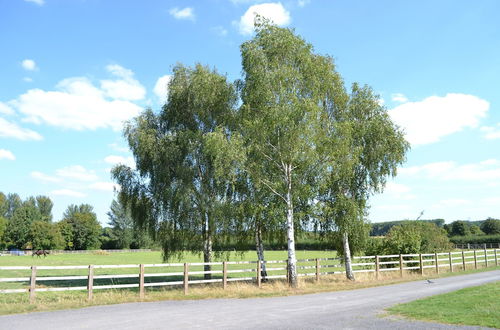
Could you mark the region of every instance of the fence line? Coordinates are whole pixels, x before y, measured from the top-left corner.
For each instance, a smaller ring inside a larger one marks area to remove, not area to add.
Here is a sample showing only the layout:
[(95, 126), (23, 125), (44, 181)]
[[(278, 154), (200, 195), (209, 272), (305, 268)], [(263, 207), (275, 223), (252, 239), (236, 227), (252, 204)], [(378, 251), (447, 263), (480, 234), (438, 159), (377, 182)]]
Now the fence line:
[[(127, 253), (142, 252), (161, 251), (161, 249), (106, 249), (102, 250), (101, 248), (97, 250), (45, 250), (52, 254), (80, 254), (105, 253)], [(0, 250), (0, 255), (32, 255), (33, 251), (37, 250), (19, 250), (15, 249), (13, 250)]]
[(477, 249), (487, 249), (487, 248), (491, 249), (498, 248), (500, 249), (500, 242), (496, 242), (498, 243), (471, 243), (459, 244), (455, 244), (455, 248), (458, 249), (466, 249), (470, 250)]
[[(260, 288), (263, 281), (271, 279), (288, 279), (288, 260), (270, 260), (265, 262), (257, 261), (229, 261), (204, 263), (200, 262), (192, 263), (137, 264), (115, 265), (44, 266), (1, 266), (0, 271), (31, 271), (30, 276), (14, 277), (0, 277), (0, 282), (9, 283), (21, 282), (29, 284), (26, 288), (8, 289), (0, 289), (0, 294), (28, 292), (31, 304), (35, 301), (35, 292), (87, 290), (88, 294), (88, 300), (93, 300), (93, 290), (129, 288), (139, 288), (139, 298), (145, 298), (145, 287), (183, 286), (184, 294), (188, 294), (190, 284), (213, 283), (222, 283), (223, 288), (227, 289), (227, 283), (237, 281), (254, 281)], [(416, 271), (423, 276), (426, 269), (431, 269), (438, 274), (443, 267), (454, 273), (459, 267), (465, 271), (471, 264), (476, 270), (481, 263), (486, 267), (491, 265), (498, 266), (498, 249), (483, 249), (479, 250), (421, 254), (408, 254), (365, 256), (353, 257), (353, 273), (374, 273), (377, 280), (383, 272), (397, 271), (402, 278), (405, 271)], [(345, 274), (345, 270), (340, 262), (341, 258), (311, 258), (297, 260), (298, 277), (315, 277), (316, 281), (320, 281), (321, 276), (335, 274)], [(75, 281), (82, 280), (87, 282), (86, 286), (46, 287), (37, 287), (37, 282), (54, 281)], [(40, 276), (39, 272), (47, 270), (87, 270), (86, 275), (50, 276)], [(103, 285), (96, 285), (95, 280), (106, 279), (133, 279), (138, 278), (138, 282), (134, 283)], [(102, 269), (136, 269), (134, 273), (122, 274), (96, 274), (95, 271)], [(198, 275), (215, 274), (221, 277), (209, 279), (199, 279)], [(211, 271), (196, 270), (206, 265), (210, 265), (219, 268)], [(181, 268), (177, 271), (153, 272), (162, 268)], [(271, 265), (265, 270), (269, 273), (263, 273), (263, 264)], [(158, 277), (160, 281), (150, 281)], [(145, 279), (151, 280), (146, 283)]]

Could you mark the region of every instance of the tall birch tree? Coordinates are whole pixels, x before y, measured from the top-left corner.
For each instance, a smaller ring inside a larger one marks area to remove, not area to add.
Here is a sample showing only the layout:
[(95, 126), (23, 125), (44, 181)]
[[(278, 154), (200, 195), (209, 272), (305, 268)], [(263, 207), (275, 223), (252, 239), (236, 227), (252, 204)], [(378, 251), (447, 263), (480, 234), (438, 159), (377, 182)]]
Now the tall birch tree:
[(387, 178), (396, 175), (397, 167), (403, 163), (409, 147), (402, 130), (392, 122), (385, 108), (379, 104), (378, 98), (368, 86), (360, 86), (354, 82), (351, 91), (349, 100), (345, 107), (332, 108), (330, 112), (329, 141), (328, 147), (335, 149), (338, 152), (326, 151), (330, 155), (336, 155), (329, 162), (319, 198), (323, 206), (323, 229), (327, 231), (338, 231), (341, 238), (347, 279), (355, 280), (351, 262), (351, 248), (353, 244), (349, 242), (350, 237), (357, 235), (364, 230), (368, 200), (371, 195), (383, 191)]
[[(121, 165), (114, 168), (112, 174), (121, 187), (119, 196), (124, 205), (130, 207), (132, 217), (139, 226), (146, 227), (158, 235), (162, 244), (165, 260), (184, 251), (203, 252), (204, 262), (212, 262), (213, 244), (225, 239), (226, 228), (231, 219), (231, 209), (229, 205), (232, 193), (232, 187), (221, 171), (224, 166), (216, 166), (214, 153), (217, 148), (217, 140), (212, 136), (217, 131), (223, 137), (229, 134), (237, 100), (234, 86), (226, 78), (215, 71), (198, 64), (193, 68), (177, 65), (173, 71), (173, 77), (168, 87), (169, 91), (168, 98), (160, 113), (156, 114), (149, 109), (126, 125), (124, 133), (136, 162), (137, 170)], [(207, 265), (204, 270), (210, 271), (211, 267)], [(210, 274), (205, 274), (205, 278), (211, 278)]]
[(281, 202), (286, 230), (288, 250), (288, 273), (291, 286), (298, 286), (295, 247), (295, 227), (297, 223), (294, 213), (298, 205), (310, 203), (314, 196), (314, 186), (321, 163), (321, 155), (318, 150), (318, 143), (323, 135), (324, 102), (333, 87), (342, 89), (342, 82), (335, 70), (331, 58), (314, 54), (312, 46), (289, 29), (279, 28), (264, 21), (256, 23), (256, 34), (254, 38), (242, 44), (241, 48), (244, 77), (240, 83), (242, 100), (241, 113), (242, 118), (241, 133), (247, 149), (246, 169), (257, 186), (276, 196)]

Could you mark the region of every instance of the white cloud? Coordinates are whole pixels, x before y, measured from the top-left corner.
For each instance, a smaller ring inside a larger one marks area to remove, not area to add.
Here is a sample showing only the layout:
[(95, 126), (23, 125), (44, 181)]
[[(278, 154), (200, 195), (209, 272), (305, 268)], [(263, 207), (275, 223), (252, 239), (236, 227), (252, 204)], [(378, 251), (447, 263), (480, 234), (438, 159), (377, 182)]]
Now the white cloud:
[(34, 3), (40, 6), (44, 5), (45, 3), (45, 1), (43, 0), (24, 0), (25, 2), (29, 2)]
[(135, 168), (135, 162), (133, 158), (134, 157), (126, 157), (114, 155), (110, 155), (110, 156), (105, 157), (104, 161), (109, 164), (115, 165), (119, 164), (123, 164), (128, 166), (132, 168)]
[(433, 96), (425, 99), (419, 102), (408, 102), (398, 106), (388, 112), (391, 118), (406, 131), (406, 139), (413, 145), (419, 145), (437, 142), (443, 137), (460, 131), (467, 127), (471, 128), (475, 128), (479, 125), (479, 120), (484, 117), (489, 109), (489, 102), (472, 95), (450, 93), (443, 97)]
[(112, 192), (116, 190), (117, 191), (119, 191), (121, 187), (118, 184), (110, 182), (96, 182), (88, 186), (91, 189), (101, 191), (108, 191)]
[(310, 0), (298, 0), (298, 2), (297, 3), (299, 7), (303, 7), (307, 5), (312, 1)]
[(60, 182), (61, 180), (60, 178), (51, 176), (38, 171), (34, 171), (30, 174), (32, 178), (33, 178), (43, 182)]
[(36, 132), (29, 129), (19, 127), (17, 124), (8, 121), (0, 117), (0, 137), (14, 138), (21, 140), (41, 140), (44, 138), (40, 134)]
[(227, 29), (221, 26), (216, 26), (211, 29), (215, 34), (216, 34), (222, 37), (226, 36), (228, 33)]
[(79, 197), (79, 198), (87, 196), (86, 195), (86, 194), (76, 191), (68, 189), (61, 189), (59, 190), (54, 190), (50, 192), (51, 195), (60, 196), (75, 197)]
[(448, 199), (442, 200), (432, 206), (432, 208), (443, 208), (445, 209), (457, 207), (469, 205), (471, 204), (471, 201), (463, 199), (457, 198), (450, 198), (452, 199)]
[(176, 7), (171, 9), (170, 9), (169, 13), (175, 18), (180, 20), (185, 19), (194, 20), (195, 18), (194, 12), (193, 8), (189, 7), (188, 7), (181, 9), (180, 9)]
[(415, 166), (399, 169), (398, 172), (403, 175), (422, 176), (433, 179), (446, 180), (450, 180), (454, 181), (458, 180), (467, 181), (485, 181), (490, 182), (500, 179), (500, 161), (491, 159), (482, 162), (460, 165), (453, 161), (445, 162), (439, 162), (431, 163), (419, 166)]
[(392, 193), (393, 194), (397, 194), (406, 193), (410, 191), (410, 189), (409, 187), (405, 185), (392, 182), (388, 182), (386, 185), (384, 192)]
[(146, 92), (145, 88), (135, 79), (133, 78), (134, 74), (131, 70), (122, 67), (118, 65), (107, 65), (106, 70), (119, 79), (113, 80), (101, 80), (101, 88), (104, 92), (105, 96), (109, 97), (113, 99), (130, 100), (139, 100), (144, 99)]
[(64, 178), (68, 178), (77, 180), (82, 181), (94, 181), (98, 179), (98, 178), (94, 171), (92, 170), (88, 170), (82, 166), (80, 165), (73, 165), (56, 170), (57, 177), (58, 176)]
[(4, 159), (9, 160), (14, 160), (16, 159), (14, 155), (11, 151), (3, 149), (0, 149), (0, 160)]
[(270, 20), (275, 24), (279, 26), (285, 26), (289, 24), (291, 20), (290, 14), (283, 6), (280, 2), (276, 3), (266, 3), (250, 6), (243, 16), (240, 19), (239, 24), (239, 30), (241, 34), (246, 35), (251, 34), (254, 30), (254, 24), (255, 16), (258, 15)]
[(399, 93), (394, 93), (396, 94), (392, 94), (392, 101), (404, 103), (408, 102), (408, 98), (403, 94)]
[(121, 146), (116, 143), (110, 143), (112, 144), (107, 145), (111, 148), (116, 151), (121, 152), (127, 152), (130, 150), (126, 147)]
[(22, 61), (21, 64), (24, 69), (28, 71), (34, 71), (38, 69), (34, 60), (30, 59), (26, 59)]
[(0, 102), (0, 114), (11, 115), (15, 114), (14, 113), (13, 109), (11, 107), (4, 103)]
[(20, 112), (26, 116), (24, 120), (37, 124), (43, 123), (68, 129), (81, 130), (89, 129), (94, 130), (100, 128), (111, 128), (118, 131), (122, 129), (123, 122), (139, 114), (142, 109), (137, 105), (126, 100), (114, 99), (109, 100), (105, 96), (115, 98), (124, 96), (116, 87), (123, 86), (133, 93), (127, 99), (137, 99), (140, 95), (140, 89), (136, 86), (131, 86), (130, 81), (124, 80), (104, 83), (104, 90), (97, 88), (86, 78), (77, 77), (62, 80), (56, 87), (56, 91), (46, 91), (39, 89), (32, 89), (21, 95), (16, 100), (11, 102)]
[(158, 78), (153, 90), (155, 94), (162, 103), (166, 101), (168, 96), (168, 85), (172, 77), (171, 75), (165, 75)]
[(494, 127), (488, 126), (484, 126), (480, 128), (480, 131), (484, 133), (484, 137), (487, 139), (493, 140), (494, 139), (500, 139), (500, 123), (499, 123)]

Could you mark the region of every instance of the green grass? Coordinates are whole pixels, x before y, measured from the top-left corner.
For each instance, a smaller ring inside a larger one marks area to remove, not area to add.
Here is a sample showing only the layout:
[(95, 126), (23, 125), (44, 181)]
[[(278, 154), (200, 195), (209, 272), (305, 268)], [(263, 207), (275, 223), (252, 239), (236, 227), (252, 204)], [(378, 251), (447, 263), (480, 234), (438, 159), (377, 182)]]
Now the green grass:
[(500, 287), (500, 281), (480, 286), (467, 288), (452, 292), (414, 301), (409, 303), (397, 305), (388, 309), (390, 313), (397, 314), (414, 319), (430, 321), (434, 321), (442, 323), (500, 328)]

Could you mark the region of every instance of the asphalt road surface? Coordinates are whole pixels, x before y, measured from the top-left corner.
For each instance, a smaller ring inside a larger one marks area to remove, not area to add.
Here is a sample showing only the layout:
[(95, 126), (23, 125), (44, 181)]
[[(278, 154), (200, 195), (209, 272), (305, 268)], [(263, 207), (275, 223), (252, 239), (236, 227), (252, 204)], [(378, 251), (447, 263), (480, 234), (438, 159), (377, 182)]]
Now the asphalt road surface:
[(241, 299), (218, 299), (132, 303), (84, 308), (80, 309), (13, 315), (0, 317), (0, 329), (32, 330), (45, 329), (55, 330), (60, 329), (198, 329), (389, 329), (478, 329), (474, 327), (451, 326), (427, 322), (411, 321), (384, 315), (383, 310), (390, 306), (424, 297), (457, 290), (463, 288), (500, 280), (500, 270), (436, 279), (431, 284), (424, 280), (393, 285), (354, 290), (284, 297)]

